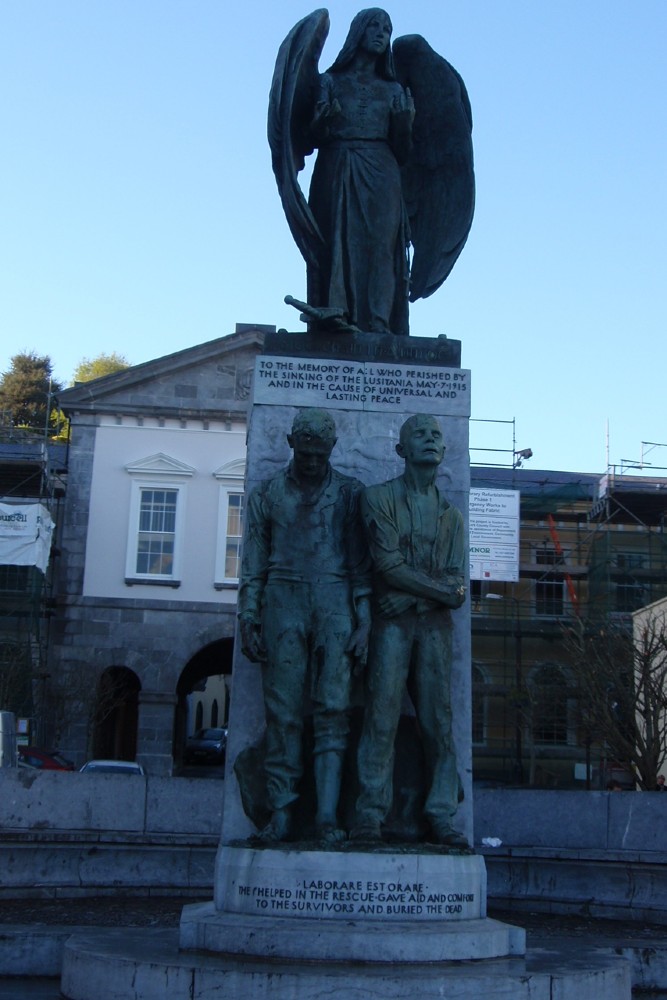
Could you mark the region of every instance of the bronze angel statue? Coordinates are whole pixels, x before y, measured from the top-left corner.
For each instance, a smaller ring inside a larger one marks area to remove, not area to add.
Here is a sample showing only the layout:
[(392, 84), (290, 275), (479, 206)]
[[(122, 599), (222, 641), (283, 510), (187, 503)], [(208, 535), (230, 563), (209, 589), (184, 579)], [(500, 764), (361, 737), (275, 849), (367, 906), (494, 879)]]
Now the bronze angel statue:
[[(470, 104), (464, 84), (456, 70), (418, 35), (401, 36), (391, 45), (392, 21), (383, 9), (371, 8), (356, 14), (341, 52), (326, 73), (319, 74), (318, 63), (329, 28), (329, 12), (320, 8), (294, 26), (279, 50), (270, 94), (268, 132), (274, 171), (288, 224), (307, 265), (307, 303), (286, 300), (300, 306), (314, 327), (377, 333), (409, 334), (408, 302), (429, 296), (443, 284), (466, 242), (474, 211), (474, 183)], [(318, 150), (307, 201), (298, 183), (298, 173), (313, 150)]]

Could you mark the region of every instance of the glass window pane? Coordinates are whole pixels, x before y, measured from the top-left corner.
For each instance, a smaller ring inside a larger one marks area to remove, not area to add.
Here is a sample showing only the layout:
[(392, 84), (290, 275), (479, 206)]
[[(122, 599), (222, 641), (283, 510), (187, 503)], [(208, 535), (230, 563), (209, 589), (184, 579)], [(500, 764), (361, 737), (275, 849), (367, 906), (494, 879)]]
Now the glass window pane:
[(173, 558), (175, 543), (176, 510), (178, 490), (163, 490), (143, 489), (141, 495), (136, 566), (136, 572), (143, 575), (170, 576), (173, 572)]
[(228, 493), (227, 498), (227, 516), (225, 550), (225, 562), (224, 575), (225, 579), (238, 579), (240, 574), (240, 557), (243, 528), (243, 507), (244, 495), (240, 493)]
[(240, 571), (240, 542), (235, 540), (228, 540), (226, 545), (225, 568), (225, 578), (238, 578)]

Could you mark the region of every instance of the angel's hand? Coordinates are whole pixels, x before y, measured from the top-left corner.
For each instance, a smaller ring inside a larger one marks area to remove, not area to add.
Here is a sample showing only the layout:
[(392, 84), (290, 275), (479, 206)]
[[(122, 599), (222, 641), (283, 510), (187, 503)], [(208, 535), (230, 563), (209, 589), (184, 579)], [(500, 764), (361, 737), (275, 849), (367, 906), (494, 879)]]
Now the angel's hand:
[(341, 114), (341, 106), (335, 97), (332, 101), (321, 101), (316, 105), (313, 120), (311, 124), (311, 131), (316, 141), (324, 140), (329, 136), (331, 121)]
[(410, 89), (407, 88), (394, 96), (392, 107), (392, 115), (400, 115), (406, 118), (411, 124), (414, 119), (415, 113), (415, 106)]
[(312, 125), (317, 126), (341, 114), (341, 105), (335, 97), (331, 102), (327, 101), (321, 101), (316, 106)]

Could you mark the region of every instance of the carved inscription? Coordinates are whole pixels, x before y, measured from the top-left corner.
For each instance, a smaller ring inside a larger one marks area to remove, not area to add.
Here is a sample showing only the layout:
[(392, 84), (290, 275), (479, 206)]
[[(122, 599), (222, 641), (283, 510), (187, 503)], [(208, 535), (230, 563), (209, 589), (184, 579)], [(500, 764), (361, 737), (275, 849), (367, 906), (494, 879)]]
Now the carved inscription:
[(361, 363), (331, 359), (273, 357), (258, 357), (256, 364), (256, 402), (295, 405), (311, 405), (331, 409), (394, 410), (402, 412), (430, 412), (465, 416), (469, 414), (469, 371), (461, 369), (366, 362)]
[(432, 891), (425, 882), (390, 882), (362, 879), (339, 880), (337, 879), (296, 879), (294, 887), (236, 884), (240, 907), (243, 911), (324, 917), (362, 916), (399, 919), (422, 918), (462, 919), (469, 915), (476, 902), (476, 892)]

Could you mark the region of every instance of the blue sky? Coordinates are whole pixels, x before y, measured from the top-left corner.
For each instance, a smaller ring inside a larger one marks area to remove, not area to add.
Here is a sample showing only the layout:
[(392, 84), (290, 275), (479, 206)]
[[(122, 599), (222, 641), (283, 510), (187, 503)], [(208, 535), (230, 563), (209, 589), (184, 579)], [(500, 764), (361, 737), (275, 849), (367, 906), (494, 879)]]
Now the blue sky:
[[(4, 152), (0, 160), (0, 372), (24, 348), (51, 355), (57, 377), (67, 383), (80, 359), (116, 350), (136, 364), (232, 332), (237, 321), (300, 328), (297, 313), (282, 303), (286, 293), (304, 297), (305, 267), (287, 229), (272, 174), (265, 132), (267, 98), (277, 47), (293, 24), (313, 8), (290, 0), (245, 0), (4, 0), (0, 5), (0, 122)], [(411, 310), (412, 334), (461, 339), (464, 367), (472, 369), (473, 418), (516, 422), (516, 446), (533, 448), (533, 468), (601, 472), (611, 463), (640, 459), (642, 440), (663, 445), (644, 452), (655, 467), (667, 467), (665, 286), (667, 271), (667, 3), (663, 0), (416, 0), (388, 8), (396, 35), (419, 32), (462, 73), (472, 101), (477, 185), (476, 215), (467, 246), (443, 289)], [(332, 26), (322, 62), (331, 63), (359, 5), (342, 0), (329, 6)], [(472, 424), (473, 446), (512, 448), (512, 424)]]

